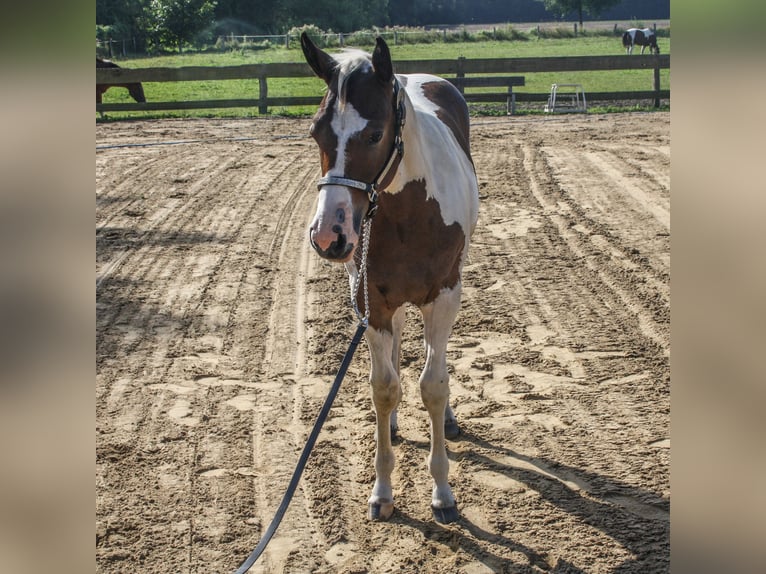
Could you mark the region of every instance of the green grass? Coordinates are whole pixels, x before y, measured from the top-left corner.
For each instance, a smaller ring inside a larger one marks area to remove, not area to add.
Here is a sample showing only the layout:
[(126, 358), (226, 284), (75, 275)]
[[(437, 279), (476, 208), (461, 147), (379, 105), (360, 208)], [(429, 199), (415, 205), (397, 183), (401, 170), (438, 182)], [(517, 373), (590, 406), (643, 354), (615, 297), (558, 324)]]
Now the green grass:
[[(551, 38), (508, 41), (456, 42), (395, 45), (389, 42), (393, 60), (415, 60), (464, 58), (525, 58), (555, 56), (615, 55), (624, 53), (619, 36), (581, 36), (576, 38)], [(238, 49), (227, 52), (184, 53), (180, 54), (119, 60), (121, 66), (132, 68), (200, 66), (226, 66), (248, 64), (304, 61), (300, 48), (291, 44), (291, 48), (277, 47), (265, 49)], [(581, 83), (587, 96), (588, 92), (650, 90), (652, 86), (653, 70), (619, 70), (614, 71), (535, 73), (525, 74), (526, 86), (515, 89), (520, 92), (547, 93), (552, 83)], [(258, 80), (228, 80), (222, 81), (143, 83), (147, 101), (186, 101), (216, 99), (258, 98)], [(178, 117), (249, 117), (258, 116), (257, 108), (233, 108), (227, 109), (145, 112), (109, 112), (108, 119)], [(318, 78), (275, 78), (269, 80), (269, 96), (287, 96), (320, 95), (325, 85)], [(270, 114), (291, 116), (313, 114), (314, 107), (291, 107), (287, 108), (270, 108)], [(104, 103), (133, 102), (125, 89), (113, 88), (104, 94)], [(667, 90), (670, 85), (670, 69), (660, 70), (661, 86)], [(670, 38), (659, 36), (658, 43), (663, 54), (670, 53)]]

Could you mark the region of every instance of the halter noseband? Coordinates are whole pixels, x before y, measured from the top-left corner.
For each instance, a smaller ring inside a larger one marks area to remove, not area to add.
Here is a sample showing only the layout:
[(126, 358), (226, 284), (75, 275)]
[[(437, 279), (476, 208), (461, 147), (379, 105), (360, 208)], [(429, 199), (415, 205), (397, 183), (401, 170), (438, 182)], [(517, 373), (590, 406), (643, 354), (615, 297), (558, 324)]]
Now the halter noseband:
[(365, 182), (345, 177), (331, 176), (325, 176), (318, 180), (317, 186), (320, 190), (325, 185), (340, 185), (364, 191), (368, 195), (369, 201), (369, 207), (366, 214), (366, 218), (372, 218), (376, 213), (378, 206), (378, 188), (383, 189), (389, 185), (393, 170), (398, 164), (404, 153), (404, 143), (402, 139), (402, 129), (405, 124), (406, 114), (403, 96), (404, 92), (397, 78), (394, 75), (394, 102), (396, 113), (394, 139), (389, 157), (387, 161), (372, 183)]

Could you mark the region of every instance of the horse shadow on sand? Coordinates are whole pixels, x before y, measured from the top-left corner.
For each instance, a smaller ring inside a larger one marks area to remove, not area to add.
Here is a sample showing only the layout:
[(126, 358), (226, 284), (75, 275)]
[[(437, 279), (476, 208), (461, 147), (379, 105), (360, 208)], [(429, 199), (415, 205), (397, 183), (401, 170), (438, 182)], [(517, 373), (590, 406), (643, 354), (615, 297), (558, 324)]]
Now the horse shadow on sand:
[[(450, 452), (449, 457), (474, 470), (488, 470), (505, 476), (524, 485), (541, 496), (543, 500), (557, 507), (583, 524), (599, 530), (632, 554), (632, 558), (615, 565), (611, 572), (615, 574), (650, 574), (670, 571), (670, 537), (669, 502), (655, 493), (588, 471), (572, 467), (544, 458), (526, 456), (504, 446), (492, 443), (471, 431), (470, 425), (462, 423), (460, 436), (456, 440), (474, 446), (459, 453)], [(560, 558), (553, 564), (543, 549), (539, 551), (512, 539), (505, 532), (490, 532), (475, 524), (462, 514), (456, 525), (444, 526), (432, 521), (421, 521), (398, 508), (390, 520), (419, 529), (425, 538), (442, 544), (455, 551), (459, 548), (497, 573), (550, 572), (557, 574), (582, 574), (588, 571)], [(478, 541), (525, 555), (527, 563), (514, 562), (480, 545)], [(418, 449), (428, 451), (429, 443), (402, 439), (399, 444), (406, 442)], [(513, 459), (513, 465), (503, 461)]]

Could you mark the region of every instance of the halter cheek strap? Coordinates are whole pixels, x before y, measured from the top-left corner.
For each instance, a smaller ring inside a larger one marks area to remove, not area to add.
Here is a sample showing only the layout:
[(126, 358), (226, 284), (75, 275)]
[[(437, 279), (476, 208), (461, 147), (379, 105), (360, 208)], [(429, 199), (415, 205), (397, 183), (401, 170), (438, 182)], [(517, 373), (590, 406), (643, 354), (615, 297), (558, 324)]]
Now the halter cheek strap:
[(404, 143), (402, 139), (402, 130), (405, 124), (406, 114), (403, 96), (404, 92), (398, 80), (394, 75), (394, 104), (396, 113), (394, 141), (387, 161), (371, 184), (350, 178), (337, 176), (324, 176), (316, 183), (319, 190), (325, 185), (340, 185), (364, 191), (367, 195), (369, 200), (369, 205), (366, 218), (372, 218), (377, 211), (379, 198), (378, 189), (385, 189), (391, 182), (404, 153)]

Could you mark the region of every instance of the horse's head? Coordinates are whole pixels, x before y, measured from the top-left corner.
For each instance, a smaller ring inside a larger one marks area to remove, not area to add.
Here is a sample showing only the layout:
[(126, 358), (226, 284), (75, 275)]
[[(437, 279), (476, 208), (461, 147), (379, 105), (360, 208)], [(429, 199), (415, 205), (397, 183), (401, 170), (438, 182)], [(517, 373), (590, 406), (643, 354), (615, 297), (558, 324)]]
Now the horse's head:
[(306, 60), (314, 72), (326, 82), (328, 89), (313, 119), (310, 132), (319, 147), (322, 178), (319, 182), (319, 194), (317, 211), (310, 227), (310, 243), (320, 256), (333, 261), (344, 262), (351, 260), (359, 240), (361, 222), (367, 213), (376, 192), (372, 186), (390, 165), (397, 131), (397, 111), (399, 104), (396, 95), (394, 74), (389, 50), (385, 42), (379, 37), (372, 55), (359, 51), (348, 51), (333, 57), (317, 47), (304, 32), (300, 38)]

